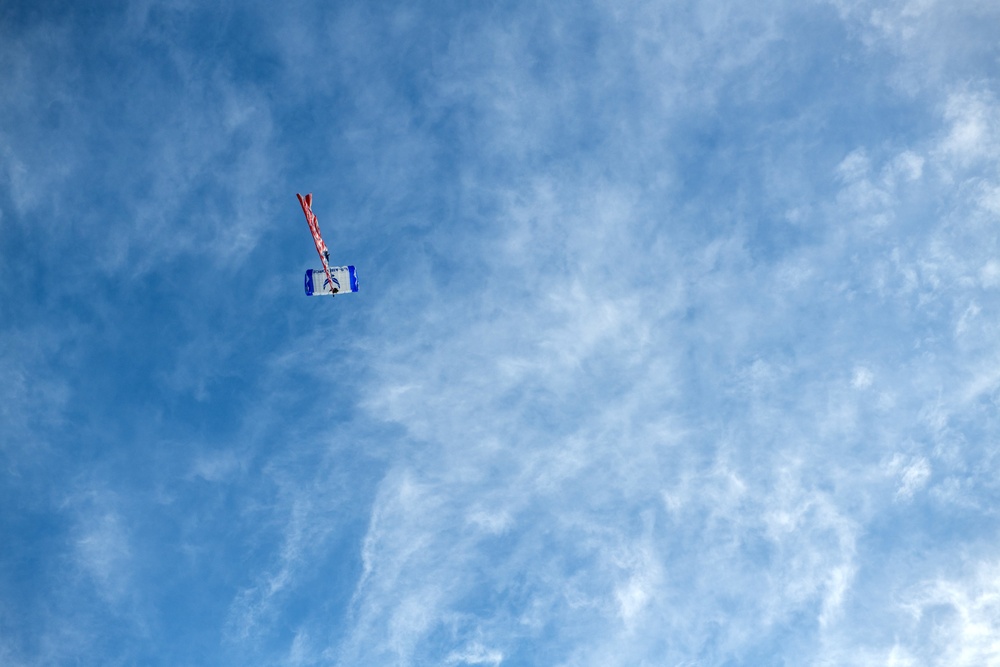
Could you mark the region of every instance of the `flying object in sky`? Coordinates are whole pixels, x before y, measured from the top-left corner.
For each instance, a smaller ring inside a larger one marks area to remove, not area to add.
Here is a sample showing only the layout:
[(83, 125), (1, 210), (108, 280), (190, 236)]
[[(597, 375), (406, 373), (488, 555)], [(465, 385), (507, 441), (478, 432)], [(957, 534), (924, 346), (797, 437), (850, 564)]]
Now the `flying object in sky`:
[(308, 269), (305, 274), (305, 291), (307, 296), (334, 295), (359, 291), (355, 266), (330, 267), (329, 252), (325, 243), (322, 238), (316, 215), (312, 212), (312, 193), (304, 195), (296, 194), (301, 205), (314, 240), (315, 245), (322, 262), (323, 268), (318, 270)]

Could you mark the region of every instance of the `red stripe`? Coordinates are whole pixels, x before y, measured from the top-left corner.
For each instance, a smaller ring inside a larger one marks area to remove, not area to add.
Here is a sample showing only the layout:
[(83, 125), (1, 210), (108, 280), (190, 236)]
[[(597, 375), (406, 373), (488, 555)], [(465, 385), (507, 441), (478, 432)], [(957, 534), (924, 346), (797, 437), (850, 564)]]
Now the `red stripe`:
[(305, 215), (308, 224), (313, 237), (316, 248), (322, 262), (325, 273), (330, 282), (331, 291), (334, 283), (326, 256), (328, 251), (326, 245), (321, 236), (317, 218), (311, 209), (311, 194), (307, 194), (305, 198), (298, 194), (296, 194)]

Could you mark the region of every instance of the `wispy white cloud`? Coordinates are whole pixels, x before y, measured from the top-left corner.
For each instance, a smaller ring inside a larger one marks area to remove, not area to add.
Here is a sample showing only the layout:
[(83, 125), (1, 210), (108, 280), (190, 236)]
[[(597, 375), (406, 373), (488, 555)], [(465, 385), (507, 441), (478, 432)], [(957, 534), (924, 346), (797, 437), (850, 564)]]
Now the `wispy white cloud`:
[(64, 422), (66, 408), (71, 394), (66, 379), (53, 371), (49, 362), (55, 357), (64, 358), (67, 353), (63, 348), (58, 333), (43, 327), (28, 327), (21, 330), (9, 328), (0, 331), (0, 342), (4, 351), (0, 354), (0, 413), (4, 426), (4, 434), (0, 447), (7, 473), (17, 479), (23, 466), (33, 467), (52, 452), (47, 433)]
[(916, 631), (921, 635), (910, 639), (914, 643), (929, 643), (931, 664), (968, 665), (1000, 665), (1000, 574), (995, 563), (985, 562), (972, 569), (971, 577), (958, 580), (943, 578), (922, 583), (902, 604), (921, 627)]
[(922, 457), (907, 461), (905, 457), (897, 453), (892, 458), (885, 466), (885, 471), (887, 475), (898, 479), (898, 484), (896, 492), (896, 498), (903, 501), (911, 499), (915, 493), (925, 486), (931, 475), (932, 470), (926, 458)]
[(121, 598), (128, 588), (131, 578), (129, 574), (132, 555), (127, 534), (121, 516), (112, 509), (102, 508), (95, 508), (96, 511), (86, 513), (81, 519), (74, 542), (78, 565), (84, 573), (93, 580), (100, 595), (113, 602)]
[[(651, 212), (632, 191), (607, 180), (574, 179), (566, 171), (507, 198), (499, 253), (488, 254), (497, 275), (529, 275), (535, 290), (504, 301), (506, 317), (491, 317), (474, 301), (465, 306), (482, 324), (456, 333), (430, 320), (422, 334), (439, 342), (433, 349), (405, 343), (380, 359), (380, 383), (367, 399), (367, 409), (403, 425), (422, 445), (384, 483), (365, 551), (366, 577), (357, 594), (362, 636), (398, 617), (389, 599), (412, 594), (445, 619), (464, 597), (429, 564), (448, 558), (451, 571), (467, 571), (481, 558), (497, 567), (507, 557), (453, 535), (456, 498), (503, 497), (504, 538), (536, 553), (567, 524), (588, 548), (590, 584), (581, 588), (571, 566), (535, 583), (535, 605), (522, 603), (528, 617), (539, 607), (574, 618), (578, 628), (602, 620), (606, 643), (563, 635), (582, 665), (584, 653), (606, 660), (629, 628), (675, 627), (689, 642), (675, 649), (678, 660), (742, 654), (803, 614), (818, 632), (847, 623), (844, 606), (857, 598), (861, 528), (894, 499), (914, 499), (940, 465), (919, 451), (888, 466), (896, 486), (882, 491), (879, 475), (863, 472), (909, 432), (916, 411), (933, 406), (947, 372), (897, 347), (897, 323), (884, 322), (871, 331), (863, 316), (895, 301), (903, 318), (948, 317), (964, 295), (959, 269), (946, 263), (933, 220), (908, 218), (917, 191), (943, 174), (932, 136), (877, 157), (864, 147), (846, 155), (838, 170), (843, 186), (830, 190), (817, 244), (794, 250), (774, 265), (754, 261), (740, 235), (712, 238), (687, 259), (671, 250), (667, 234), (644, 237)], [(644, 511), (659, 513), (646, 546), (622, 553), (622, 544), (636, 537), (623, 527)], [(711, 621), (733, 607), (756, 610), (730, 623), (726, 639), (712, 638)], [(675, 553), (684, 546), (700, 553), (703, 572), (690, 579), (692, 564)], [(893, 359), (919, 369), (915, 393), (909, 390)], [(810, 306), (835, 328), (825, 333), (808, 324)], [(675, 246), (693, 244), (684, 225), (674, 225)], [(755, 408), (752, 421), (728, 399), (749, 400)], [(435, 628), (424, 620), (404, 627), (429, 637)], [(795, 352), (777, 356), (767, 345), (795, 345)], [(490, 441), (499, 441), (517, 463), (507, 462)], [(608, 298), (603, 268), (614, 266)], [(410, 656), (424, 648), (409, 634)], [(648, 642), (630, 654), (635, 659), (653, 646)], [(780, 465), (799, 451), (798, 465)], [(562, 580), (562, 597), (548, 587)], [(709, 313), (702, 325), (691, 312)], [(644, 240), (643, 253), (629, 244)], [(692, 374), (691, 357), (702, 363)], [(775, 330), (790, 325), (797, 334)]]
[[(32, 234), (44, 234), (50, 257), (73, 255), (81, 283), (93, 268), (103, 273), (137, 275), (179, 257), (194, 256), (230, 269), (253, 248), (273, 216), (266, 184), (273, 182), (279, 152), (274, 149), (271, 109), (262, 93), (250, 86), (234, 84), (228, 61), (209, 66), (159, 20), (169, 15), (177, 30), (212, 19), (183, 2), (174, 7), (106, 15), (106, 21), (89, 26), (86, 46), (72, 26), (72, 12), (29, 23), (28, 29), (8, 35), (4, 50), (6, 95), (0, 114), (6, 121), (0, 136), (9, 191), (21, 219), (31, 220)], [(103, 78), (86, 52), (89, 46), (119, 68), (114, 85)], [(90, 189), (108, 187), (111, 197), (90, 199)], [(45, 110), (46, 124), (28, 121), (40, 109)], [(74, 139), (80, 135), (91, 138), (87, 145)]]
[(894, 602), (884, 611), (893, 620), (891, 637), (882, 645), (858, 642), (857, 638), (833, 645), (817, 660), (818, 664), (905, 665), (1000, 665), (1000, 645), (997, 641), (998, 605), (996, 566), (991, 560), (963, 564), (955, 570), (955, 576), (939, 575), (915, 582), (901, 590), (894, 591)]
[(494, 649), (489, 649), (478, 643), (472, 643), (461, 651), (457, 651), (450, 654), (447, 658), (447, 664), (484, 665), (492, 665), (496, 667), (503, 663), (503, 653)]
[(872, 2), (868, 0), (829, 0), (848, 26), (855, 30), (872, 52), (892, 54), (895, 72), (891, 82), (906, 94), (918, 94), (930, 91), (937, 93), (954, 83), (972, 79), (989, 80), (991, 63), (996, 54), (996, 47), (989, 28), (999, 20), (997, 6), (987, 0), (977, 0), (959, 5), (940, 0), (894, 0), (890, 2)]
[(949, 95), (944, 112), (944, 116), (949, 125), (947, 136), (943, 139), (940, 149), (950, 158), (955, 160), (959, 166), (967, 167), (979, 160), (986, 159), (995, 160), (1000, 154), (1000, 107), (988, 92), (957, 91)]

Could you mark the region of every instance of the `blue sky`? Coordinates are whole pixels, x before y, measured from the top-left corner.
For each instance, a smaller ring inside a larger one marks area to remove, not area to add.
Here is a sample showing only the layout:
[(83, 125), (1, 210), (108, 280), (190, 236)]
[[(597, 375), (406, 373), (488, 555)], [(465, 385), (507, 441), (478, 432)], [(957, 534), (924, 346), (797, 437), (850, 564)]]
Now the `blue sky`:
[[(354, 3), (6, 2), (0, 9), (0, 659), (4, 665), (162, 665), (967, 666), (1000, 665), (1000, 251), (1000, 5), (984, 0), (675, 1)], [(318, 264), (295, 194), (310, 192), (334, 262), (358, 266), (362, 293), (333, 300), (303, 296), (302, 273)]]

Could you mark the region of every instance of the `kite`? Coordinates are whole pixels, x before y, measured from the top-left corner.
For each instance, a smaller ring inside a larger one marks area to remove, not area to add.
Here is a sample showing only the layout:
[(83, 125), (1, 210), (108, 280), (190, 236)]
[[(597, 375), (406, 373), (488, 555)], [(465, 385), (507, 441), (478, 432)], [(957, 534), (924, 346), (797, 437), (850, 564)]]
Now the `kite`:
[(317, 296), (342, 294), (360, 291), (355, 266), (331, 267), (329, 261), (329, 252), (325, 243), (322, 238), (317, 218), (312, 209), (312, 194), (304, 195), (296, 194), (301, 205), (312, 234), (316, 249), (320, 257), (323, 268), (318, 270), (308, 269), (305, 274), (305, 291), (307, 296)]

